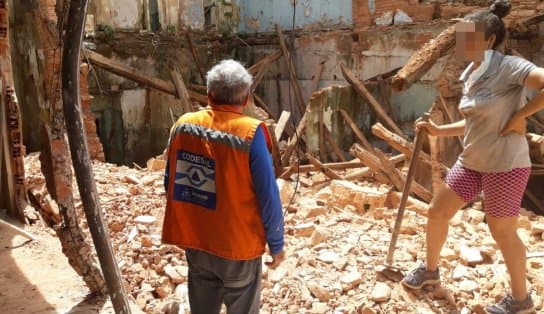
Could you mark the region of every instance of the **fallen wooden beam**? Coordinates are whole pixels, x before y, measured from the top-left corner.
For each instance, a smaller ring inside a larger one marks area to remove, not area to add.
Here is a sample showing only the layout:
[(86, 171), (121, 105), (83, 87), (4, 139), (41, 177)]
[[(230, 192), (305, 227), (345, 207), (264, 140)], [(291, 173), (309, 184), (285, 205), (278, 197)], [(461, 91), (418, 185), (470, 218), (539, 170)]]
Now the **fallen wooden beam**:
[[(380, 151), (376, 149), (372, 152), (367, 150), (356, 144), (355, 144), (350, 151), (354, 154), (374, 172), (377, 174), (383, 174), (387, 179), (388, 183), (393, 185), (398, 191), (402, 191), (406, 177), (401, 171), (397, 169), (393, 163)], [(416, 182), (414, 181), (409, 192), (416, 195), (424, 201), (429, 202), (432, 198), (432, 193)]]
[(289, 163), (290, 158), (298, 143), (299, 142), (303, 132), (305, 128), (308, 111), (307, 109), (299, 122), (295, 132), (289, 141), (284, 153), (284, 155), (282, 158), (282, 164), (286, 167)]
[(398, 92), (408, 89), (412, 84), (420, 79), (423, 75), (427, 73), (440, 57), (444, 56), (448, 51), (454, 47), (455, 43), (455, 25), (452, 25), (440, 33), (437, 37), (433, 39), (412, 55), (402, 68), (392, 79), (392, 89)]
[(357, 93), (362, 97), (366, 99), (378, 117), (384, 124), (402, 137), (407, 138), (403, 132), (389, 116), (385, 111), (382, 106), (373, 96), (366, 88), (363, 83), (358, 80), (355, 76), (352, 71), (342, 64), (341, 67), (342, 72), (345, 78), (352, 86)]
[[(84, 48), (82, 51), (91, 64), (115, 74), (137, 82), (143, 86), (155, 89), (174, 96), (179, 97), (177, 90), (172, 82), (163, 80), (158, 78), (151, 77), (141, 71), (125, 65), (119, 62), (113, 60), (93, 51)], [(191, 99), (203, 104), (207, 104), (208, 102), (207, 96), (190, 90), (187, 91)]]
[(172, 70), (171, 73), (172, 80), (176, 89), (177, 93), (178, 96), (181, 101), (182, 106), (184, 114), (185, 113), (192, 112), (193, 110), (191, 100), (187, 89), (182, 77), (181, 73), (177, 70)]
[[(439, 97), (439, 102), (438, 100), (437, 104), (439, 108), (445, 115), (447, 123), (451, 123), (455, 122), (455, 121), (452, 114), (447, 107), (444, 99), (440, 93)], [(463, 148), (463, 139), (459, 136), (455, 136), (457, 142), (460, 147)]]
[[(354, 180), (370, 176), (373, 172), (371, 171), (373, 170), (368, 167), (364, 167), (359, 170), (352, 173), (344, 176), (345, 181), (346, 180)], [(401, 154), (389, 158), (389, 161), (395, 165), (406, 160), (405, 155)]]
[(365, 149), (369, 150), (373, 149), (369, 142), (366, 138), (364, 134), (361, 132), (355, 123), (347, 113), (342, 109), (340, 109), (340, 112), (343, 118), (354, 133), (358, 141)]
[(340, 161), (345, 162), (346, 160), (344, 154), (344, 153), (337, 144), (332, 135), (330, 131), (326, 125), (322, 124), (323, 126), (323, 134), (325, 138)]
[(286, 127), (288, 121), (291, 116), (291, 113), (287, 111), (282, 111), (282, 112), (279, 119), (278, 119), (275, 130), (275, 135), (278, 140), (280, 139)]
[[(407, 141), (395, 133), (391, 132), (379, 123), (374, 124), (372, 127), (372, 133), (379, 138), (383, 139), (385, 141), (392, 147), (396, 150), (403, 154), (407, 156), (407, 158), (411, 158), (413, 149), (413, 144)], [(431, 166), (432, 166), (432, 161), (430, 156), (426, 152), (421, 151), (418, 156), (422, 161)], [(449, 170), (448, 167), (441, 163), (440, 164), (440, 168), (443, 173), (445, 173)]]
[(340, 180), (343, 178), (337, 174), (332, 170), (326, 166), (310, 154), (306, 154), (306, 156), (308, 160), (315, 168), (319, 169), (319, 171), (323, 172), (326, 176), (333, 180)]
[[(332, 170), (344, 170), (364, 167), (363, 163), (356, 159), (356, 160), (352, 161), (335, 163), (324, 163), (325, 166)], [(296, 165), (298, 164), (294, 164), (288, 167), (283, 167), (282, 172), (281, 178), (287, 178), (296, 171)], [(298, 171), (301, 173), (305, 173), (315, 171), (320, 171), (314, 165), (310, 164), (311, 165), (300, 165)]]
[(298, 106), (300, 113), (305, 112), (305, 102), (303, 97), (302, 90), (299, 83), (292, 60), (291, 56), (289, 53), (282, 30), (281, 26), (276, 23), (276, 30), (285, 63), (289, 72), (289, 77), (292, 84), (296, 102)]
[(206, 82), (206, 75), (203, 67), (199, 59), (195, 48), (192, 39), (191, 33), (191, 29), (190, 27), (186, 30), (185, 34), (188, 44), (198, 70), (203, 83), (205, 84)]
[(253, 75), (253, 83), (251, 89), (254, 91), (260, 83), (268, 70), (271, 64), (282, 56), (282, 52), (283, 51), (279, 50), (274, 53), (263, 58), (257, 63), (248, 69), (248, 72)]
[(272, 158), (275, 171), (276, 177), (280, 177), (282, 169), (281, 164), (281, 158), (276, 135), (274, 125), (267, 123), (267, 126), (271, 141)]

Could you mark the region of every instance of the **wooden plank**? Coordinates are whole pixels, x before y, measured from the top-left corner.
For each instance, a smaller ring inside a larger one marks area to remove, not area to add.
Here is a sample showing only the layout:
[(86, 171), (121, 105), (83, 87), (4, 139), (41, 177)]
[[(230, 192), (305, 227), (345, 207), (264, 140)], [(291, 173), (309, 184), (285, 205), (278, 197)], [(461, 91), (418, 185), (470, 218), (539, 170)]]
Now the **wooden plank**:
[(288, 111), (282, 111), (282, 112), (279, 119), (278, 120), (275, 129), (275, 135), (277, 139), (280, 139), (284, 131), (288, 121), (291, 116), (291, 113)]
[[(357, 171), (345, 176), (344, 177), (345, 180), (354, 180), (370, 176), (372, 174), (372, 170), (368, 167), (364, 167)], [(389, 158), (389, 161), (395, 165), (396, 165), (401, 162), (405, 161), (406, 157), (402, 154), (400, 154)]]
[(368, 150), (372, 150), (372, 147), (369, 142), (366, 138), (365, 136), (359, 129), (355, 123), (347, 113), (342, 109), (340, 109), (340, 112), (343, 118), (352, 130), (356, 137), (358, 141), (364, 148)]
[(308, 111), (306, 110), (299, 123), (297, 127), (295, 132), (289, 141), (284, 153), (284, 155), (282, 158), (282, 164), (283, 166), (287, 166), (289, 164), (290, 158), (300, 139), (305, 128)]
[(323, 126), (323, 134), (331, 147), (340, 161), (345, 162), (346, 160), (344, 154), (344, 153), (337, 144), (334, 139), (331, 133), (326, 125), (322, 124)]
[(315, 168), (319, 169), (319, 171), (323, 172), (326, 176), (333, 180), (340, 180), (343, 178), (337, 174), (332, 170), (326, 166), (310, 154), (307, 154), (306, 156), (308, 160)]
[[(168, 81), (148, 76), (143, 72), (113, 60), (93, 51), (84, 48), (82, 51), (91, 64), (115, 74), (137, 82), (143, 86), (155, 89), (174, 96), (177, 96), (177, 90), (173, 83)], [(193, 100), (206, 105), (208, 102), (207, 96), (190, 90), (188, 90), (189, 96)]]
[(182, 76), (180, 72), (176, 69), (171, 71), (171, 76), (175, 86), (177, 93), (177, 98), (181, 100), (181, 102), (182, 108), (184, 113), (193, 112), (192, 103)]
[(366, 88), (363, 83), (358, 80), (355, 76), (352, 71), (342, 64), (341, 67), (342, 72), (345, 78), (352, 86), (357, 93), (362, 97), (366, 99), (380, 120), (389, 128), (402, 137), (407, 138), (407, 137), (403, 132), (389, 116), (385, 111), (382, 106), (373, 96)]
[(276, 30), (278, 37), (283, 56), (283, 58), (289, 72), (289, 77), (294, 90), (295, 98), (297, 104), (300, 112), (305, 112), (305, 103), (300, 85), (296, 75), (294, 66), (292, 60), (291, 56), (289, 53), (282, 30), (281, 26), (276, 23)]

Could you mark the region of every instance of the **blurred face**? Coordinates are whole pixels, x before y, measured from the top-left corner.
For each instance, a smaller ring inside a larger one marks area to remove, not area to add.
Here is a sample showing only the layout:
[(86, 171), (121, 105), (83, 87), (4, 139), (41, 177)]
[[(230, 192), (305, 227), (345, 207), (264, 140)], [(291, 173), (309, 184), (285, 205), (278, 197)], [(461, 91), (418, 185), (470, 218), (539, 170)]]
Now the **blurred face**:
[(493, 35), (487, 40), (485, 39), (484, 32), (484, 25), (479, 23), (471, 22), (460, 22), (456, 24), (456, 45), (455, 49), (457, 60), (466, 61), (473, 61), (475, 62), (484, 60), (484, 52), (492, 47), (496, 37)]

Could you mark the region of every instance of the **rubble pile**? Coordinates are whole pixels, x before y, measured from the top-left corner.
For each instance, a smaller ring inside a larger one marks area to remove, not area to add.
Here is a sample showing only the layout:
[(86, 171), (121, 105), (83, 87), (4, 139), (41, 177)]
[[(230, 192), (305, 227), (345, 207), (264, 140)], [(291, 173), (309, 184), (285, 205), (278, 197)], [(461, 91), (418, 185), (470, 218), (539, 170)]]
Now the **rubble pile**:
[[(286, 259), (276, 270), (267, 269), (263, 263), (262, 313), (483, 313), (483, 307), (500, 299), (506, 290), (508, 278), (504, 262), (490, 234), (479, 201), (459, 212), (451, 222), (450, 235), (442, 254), (441, 269), (442, 285), (428, 288), (421, 291), (410, 291), (382, 276), (379, 271), (384, 262), (395, 219), (398, 196), (388, 185), (378, 184), (371, 180), (363, 181), (330, 180), (321, 173), (300, 174), (295, 200), (290, 203), (296, 185), (294, 181), (278, 180), (285, 209)], [(160, 244), (160, 231), (165, 203), (162, 172), (161, 168), (139, 170), (95, 161), (93, 167), (100, 200), (118, 263), (125, 280), (125, 288), (138, 306), (147, 313), (161, 313), (172, 300), (180, 301), (188, 310), (187, 281), (187, 267), (182, 249)], [(524, 210), (520, 219), (520, 236), (528, 248), (528, 279), (538, 311), (543, 310), (544, 282), (544, 218)], [(425, 209), (413, 201), (408, 206), (394, 259), (397, 265), (408, 271), (423, 260), (425, 252)], [(33, 185), (44, 184), (37, 155), (31, 155), (26, 158), (28, 184)], [(81, 204), (76, 196), (81, 225), (87, 231)], [(297, 173), (290, 176), (296, 181)]]

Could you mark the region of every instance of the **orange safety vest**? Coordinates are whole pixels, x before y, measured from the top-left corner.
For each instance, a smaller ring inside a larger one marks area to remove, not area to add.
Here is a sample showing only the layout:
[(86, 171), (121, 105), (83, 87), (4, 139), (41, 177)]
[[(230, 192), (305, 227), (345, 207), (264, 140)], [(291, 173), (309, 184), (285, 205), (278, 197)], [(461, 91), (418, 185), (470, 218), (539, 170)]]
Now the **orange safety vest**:
[[(169, 168), (168, 172), (169, 176), (166, 209), (161, 239), (165, 243), (201, 250), (229, 260), (249, 260), (260, 256), (264, 253), (266, 239), (257, 198), (253, 185), (250, 170), (250, 148), (256, 131), (261, 121), (236, 113), (214, 108), (184, 115), (175, 123), (172, 129), (168, 153)], [(270, 143), (267, 127), (262, 127), (268, 144)]]

